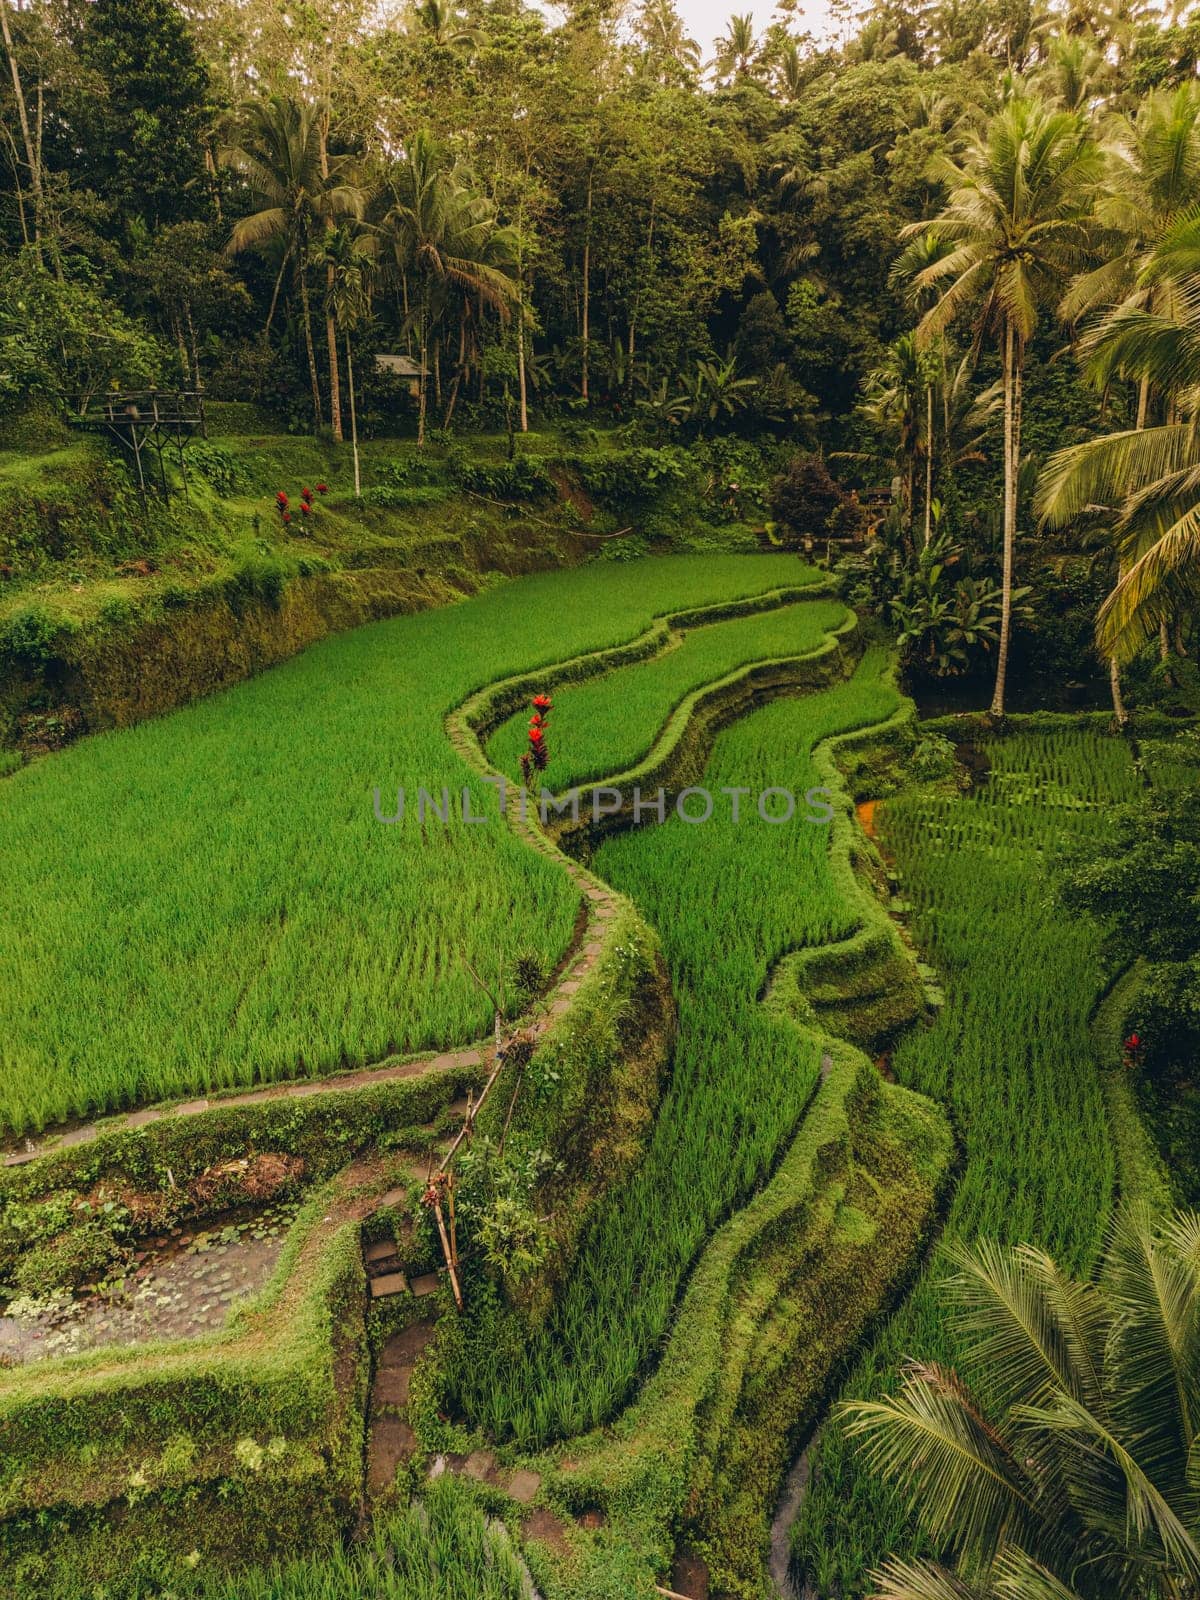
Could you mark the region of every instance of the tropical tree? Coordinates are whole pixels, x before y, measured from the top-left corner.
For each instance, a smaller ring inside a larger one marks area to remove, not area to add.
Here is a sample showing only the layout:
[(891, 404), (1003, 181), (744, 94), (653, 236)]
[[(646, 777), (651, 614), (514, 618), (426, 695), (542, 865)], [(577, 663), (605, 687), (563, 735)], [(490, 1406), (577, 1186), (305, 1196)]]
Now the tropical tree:
[(1027, 348), (1037, 326), (1039, 310), (1082, 256), (1089, 236), (1089, 203), (1099, 158), (1081, 115), (1052, 109), (1019, 91), (995, 115), (983, 136), (972, 140), (961, 164), (944, 162), (944, 176), (952, 187), (948, 205), (931, 224), (912, 224), (909, 236), (929, 230), (954, 247), (915, 276), (916, 288), (939, 286), (941, 294), (919, 325), (923, 339), (943, 333), (959, 316), (970, 314), (977, 348), (988, 335), (999, 343), (1004, 389), (1003, 607), (992, 715), (1003, 717), (1010, 634), (1021, 431), (1021, 390)]
[(273, 246), (280, 248), (280, 263), (266, 325), (269, 334), (283, 278), (290, 265), (300, 298), (316, 426), (321, 426), (322, 408), (312, 329), (308, 271), (329, 224), (341, 218), (361, 215), (366, 196), (351, 179), (349, 158), (326, 156), (324, 129), (327, 107), (292, 96), (275, 94), (244, 104), (231, 143), (223, 150), (223, 160), (246, 181), (253, 210), (234, 224), (228, 246), (230, 254)]
[(701, 47), (688, 33), (674, 0), (645, 0), (636, 13), (633, 22), (635, 35), (646, 51), (647, 59), (660, 81), (678, 84), (693, 81), (701, 65)]
[(412, 7), (410, 28), (414, 34), (444, 48), (467, 51), (476, 43), (476, 34), (465, 25), (462, 15), (452, 0), (421, 0)]
[(946, 1286), (957, 1307), (964, 1354), (980, 1380), (974, 1393), (956, 1373), (932, 1362), (909, 1362), (894, 1398), (850, 1403), (841, 1409), (869, 1462), (904, 1494), (946, 1562), (891, 1560), (877, 1577), (881, 1600), (1182, 1600), (1200, 1586), (1200, 1508), (1195, 1469), (1200, 1440), (1200, 1215), (1184, 1212), (1156, 1221), (1144, 1209), (1122, 1211), (1113, 1226), (1097, 1283), (1073, 1279), (1044, 1252), (1027, 1245), (1008, 1249), (987, 1241), (950, 1250), (957, 1271)]
[(361, 496), (361, 479), (357, 427), (357, 411), (351, 333), (369, 314), (372, 286), (378, 252), (378, 239), (374, 231), (361, 224), (343, 222), (325, 237), (325, 261), (330, 271), (328, 277), (329, 314), (343, 335), (346, 364), (356, 498)]
[[(871, 373), (860, 411), (880, 438), (890, 440), (901, 475), (903, 512), (910, 531), (915, 519), (916, 474), (923, 459), (928, 465), (932, 457), (932, 404), (937, 374), (936, 357), (928, 347), (922, 347), (914, 333), (902, 335), (891, 348), (885, 362)], [(929, 544), (931, 515), (931, 484), (927, 474), (925, 544)]]
[(425, 443), (429, 357), (435, 325), (452, 290), (506, 316), (518, 298), (518, 288), (511, 270), (514, 256), (511, 233), (499, 225), (492, 201), (470, 189), (465, 173), (455, 166), (445, 148), (426, 130), (415, 135), (402, 159), (394, 164), (388, 177), (390, 203), (381, 227), (394, 265), (405, 286), (414, 280), (418, 302), (407, 314), (417, 334), (421, 370), (418, 382), (418, 444)]
[(1048, 525), (1063, 526), (1085, 513), (1102, 515), (1113, 527), (1122, 572), (1118, 584), (1101, 609), (1097, 624), (1098, 647), (1121, 660), (1129, 659), (1196, 595), (1200, 582), (1200, 216), (1184, 215), (1153, 251), (1140, 277), (1147, 289), (1164, 282), (1175, 286), (1171, 301), (1163, 311), (1123, 305), (1084, 341), (1084, 356), (1095, 374), (1121, 372), (1168, 397), (1167, 419), (1157, 425), (1121, 431), (1056, 452), (1048, 462), (1039, 486), (1038, 510)]
[[(1191, 83), (1175, 91), (1149, 96), (1134, 120), (1116, 119), (1105, 142), (1109, 163), (1108, 179), (1097, 202), (1097, 219), (1115, 243), (1099, 266), (1079, 276), (1063, 299), (1060, 313), (1070, 321), (1083, 321), (1100, 313), (1100, 326), (1093, 325), (1083, 344), (1097, 382), (1107, 384), (1122, 370), (1113, 359), (1118, 348), (1128, 349), (1128, 313), (1146, 310), (1168, 319), (1187, 315), (1188, 306), (1179, 280), (1154, 261), (1154, 252), (1178, 219), (1200, 200), (1200, 91)], [(1064, 467), (1095, 464), (1091, 453), (1054, 459), (1043, 500), (1050, 521), (1062, 520), (1061, 509), (1070, 499), (1070, 469), (1065, 480), (1058, 477)], [(1151, 373), (1143, 368), (1139, 379), (1135, 431), (1146, 428), (1153, 398)], [(1117, 717), (1124, 721), (1119, 688), (1119, 653), (1108, 653)], [(1168, 653), (1166, 612), (1160, 613), (1160, 647), (1164, 660)], [(1053, 481), (1068, 498), (1055, 505), (1048, 488)], [(1096, 454), (1120, 453), (1119, 435)], [(1141, 639), (1136, 628), (1126, 643), (1125, 650), (1140, 648)], [(1139, 550), (1125, 536), (1119, 539), (1135, 560)], [(1173, 400), (1167, 402), (1168, 422), (1180, 409)]]
[(757, 50), (752, 13), (731, 15), (725, 33), (714, 42), (715, 54), (713, 65), (718, 77), (740, 79), (748, 76)]

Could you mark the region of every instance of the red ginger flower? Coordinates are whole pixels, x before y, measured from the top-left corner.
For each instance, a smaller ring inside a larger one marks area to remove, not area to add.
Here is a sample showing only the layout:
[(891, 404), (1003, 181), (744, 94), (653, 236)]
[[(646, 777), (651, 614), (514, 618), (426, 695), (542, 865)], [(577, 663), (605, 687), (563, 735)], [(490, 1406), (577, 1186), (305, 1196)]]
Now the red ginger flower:
[(539, 712), (548, 711), (552, 706), (552, 700), (547, 694), (539, 694), (532, 699), (531, 705)]
[(326, 494), (328, 487), (324, 481), (319, 481), (316, 485), (316, 490), (318, 494)]
[(281, 509), (286, 508), (289, 503), (289, 498), (285, 491), (279, 490), (276, 495), (276, 501)]

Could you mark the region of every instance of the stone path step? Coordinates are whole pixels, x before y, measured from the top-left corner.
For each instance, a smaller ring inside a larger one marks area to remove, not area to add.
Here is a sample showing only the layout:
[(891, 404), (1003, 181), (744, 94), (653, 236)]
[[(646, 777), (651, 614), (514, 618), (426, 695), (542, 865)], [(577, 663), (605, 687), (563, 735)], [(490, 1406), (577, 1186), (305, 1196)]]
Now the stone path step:
[(380, 1351), (372, 1384), (368, 1419), (366, 1489), (369, 1497), (374, 1498), (386, 1492), (394, 1484), (399, 1467), (415, 1453), (416, 1438), (407, 1414), (412, 1373), (418, 1360), (434, 1335), (433, 1321), (420, 1321), (390, 1336)]

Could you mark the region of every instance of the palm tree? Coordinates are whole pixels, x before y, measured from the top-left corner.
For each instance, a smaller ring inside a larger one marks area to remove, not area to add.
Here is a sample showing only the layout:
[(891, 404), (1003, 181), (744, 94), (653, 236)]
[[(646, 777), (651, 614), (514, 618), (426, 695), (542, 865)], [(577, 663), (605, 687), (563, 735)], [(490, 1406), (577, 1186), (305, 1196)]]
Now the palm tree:
[(221, 152), (223, 161), (242, 175), (248, 186), (254, 211), (234, 224), (227, 249), (232, 254), (276, 244), (283, 250), (266, 325), (269, 332), (284, 274), (290, 264), (300, 296), (316, 427), (321, 425), (322, 409), (312, 329), (308, 274), (316, 243), (331, 222), (343, 217), (361, 215), (365, 196), (350, 179), (347, 157), (325, 158), (323, 144), (324, 105), (289, 96), (275, 94), (244, 104), (235, 131), (235, 140)]
[(701, 59), (700, 45), (688, 33), (673, 0), (645, 0), (634, 18), (634, 34), (644, 47), (650, 60), (661, 68), (658, 74), (661, 81), (678, 84), (690, 82), (699, 70)]
[[(860, 409), (879, 434), (894, 440), (895, 460), (901, 471), (903, 513), (911, 532), (915, 517), (916, 472), (922, 459), (928, 463), (932, 458), (930, 431), (935, 374), (930, 351), (920, 346), (915, 333), (903, 334), (890, 349), (886, 362), (868, 376), (866, 395)], [(930, 542), (931, 496), (927, 476), (925, 545)]]
[(954, 248), (915, 277), (916, 288), (945, 286), (919, 327), (923, 338), (940, 334), (963, 313), (972, 314), (976, 348), (991, 333), (1000, 345), (1005, 399), (1003, 608), (992, 716), (1003, 718), (1010, 633), (1021, 427), (1021, 389), (1026, 350), (1037, 324), (1039, 309), (1081, 255), (1088, 238), (1088, 202), (1099, 159), (1081, 115), (1053, 110), (1018, 91), (993, 118), (983, 136), (972, 141), (961, 165), (945, 162), (944, 173), (952, 188), (948, 205), (932, 223), (911, 225), (908, 235), (931, 231)]
[(394, 165), (389, 176), (391, 202), (382, 225), (397, 270), (416, 279), (419, 303), (411, 319), (417, 331), (421, 370), (418, 382), (418, 444), (424, 444), (427, 412), (428, 360), (434, 326), (445, 304), (448, 291), (455, 290), (506, 316), (519, 295), (511, 270), (511, 233), (499, 225), (492, 202), (472, 190), (441, 145), (425, 130), (413, 137), (404, 157)]
[(1031, 1245), (1008, 1250), (988, 1241), (949, 1252), (959, 1271), (949, 1282), (967, 1355), (987, 1387), (975, 1396), (955, 1373), (933, 1363), (909, 1362), (895, 1397), (841, 1407), (869, 1462), (900, 1489), (949, 1565), (894, 1559), (877, 1575), (881, 1600), (1183, 1600), (1200, 1586), (1200, 1504), (1194, 1469), (1200, 1444), (1200, 1214), (1181, 1212), (1158, 1222), (1143, 1210), (1126, 1210), (1114, 1222), (1098, 1282), (1077, 1281)]
[(1039, 485), (1038, 508), (1045, 523), (1058, 527), (1085, 513), (1099, 512), (1112, 521), (1121, 569), (1120, 581), (1101, 609), (1097, 623), (1098, 647), (1122, 660), (1130, 659), (1200, 587), (1200, 310), (1200, 217), (1188, 214), (1170, 230), (1151, 255), (1140, 279), (1146, 288), (1170, 282), (1174, 287), (1173, 306), (1162, 312), (1122, 305), (1083, 345), (1093, 373), (1120, 372), (1168, 396), (1167, 419), (1154, 426), (1136, 427), (1062, 450), (1050, 458)]
[(344, 222), (325, 238), (325, 259), (329, 270), (329, 312), (335, 324), (343, 333), (346, 363), (356, 498), (361, 498), (361, 477), (358, 445), (356, 400), (351, 333), (369, 313), (373, 278), (378, 251), (378, 240), (375, 232), (360, 224)]
[[(1119, 118), (1112, 123), (1105, 144), (1110, 166), (1108, 180), (1097, 203), (1097, 220), (1120, 242), (1099, 267), (1078, 277), (1064, 298), (1059, 313), (1073, 323), (1101, 311), (1109, 320), (1118, 312), (1145, 309), (1169, 316), (1181, 310), (1178, 284), (1168, 276), (1142, 281), (1154, 250), (1178, 217), (1200, 199), (1200, 91), (1192, 84), (1173, 92), (1149, 96), (1133, 122)], [(1150, 379), (1143, 374), (1139, 384), (1136, 430), (1146, 427), (1151, 396)], [(1110, 673), (1118, 722), (1127, 720), (1121, 703), (1118, 654), (1109, 653)], [(1094, 365), (1099, 382), (1109, 382), (1115, 371), (1102, 359)], [(1168, 656), (1165, 615), (1161, 631), (1161, 655)]]
[(459, 50), (470, 49), (477, 42), (474, 32), (464, 25), (463, 20), (453, 0), (420, 0), (412, 7), (410, 28), (412, 32), (444, 48)]
[(742, 78), (748, 76), (757, 46), (754, 30), (752, 13), (731, 15), (724, 34), (714, 42), (716, 52), (713, 63), (718, 76), (724, 78)]

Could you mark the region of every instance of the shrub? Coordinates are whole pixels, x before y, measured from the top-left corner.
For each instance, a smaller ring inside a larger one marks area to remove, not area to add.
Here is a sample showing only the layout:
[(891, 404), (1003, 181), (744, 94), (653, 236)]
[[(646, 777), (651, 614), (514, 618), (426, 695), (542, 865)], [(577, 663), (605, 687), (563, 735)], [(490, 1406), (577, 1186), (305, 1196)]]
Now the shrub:
[(205, 441), (198, 441), (189, 446), (186, 458), (192, 469), (200, 474), (219, 495), (226, 496), (234, 495), (244, 485), (245, 479), (241, 466), (232, 454), (222, 447)]
[(465, 490), (491, 498), (513, 500), (537, 500), (551, 497), (555, 491), (553, 481), (541, 462), (525, 456), (518, 456), (510, 461), (499, 462), (465, 461), (455, 455), (453, 459), (456, 479)]
[(60, 636), (71, 628), (65, 619), (55, 618), (43, 605), (35, 603), (15, 612), (4, 622), (0, 624), (0, 659), (27, 673), (42, 670), (55, 655)]
[(288, 574), (283, 564), (277, 558), (259, 553), (245, 555), (239, 562), (225, 584), (225, 593), (230, 606), (237, 612), (247, 602), (258, 602), (277, 610), (282, 602)]
[(840, 533), (846, 526), (851, 513), (851, 501), (831, 474), (822, 455), (797, 451), (790, 459), (784, 471), (772, 480), (769, 493), (770, 509), (775, 520), (792, 536), (806, 535), (818, 537)]
[(28, 1294), (40, 1295), (61, 1288), (74, 1288), (99, 1282), (124, 1269), (129, 1259), (128, 1251), (118, 1240), (109, 1219), (98, 1217), (70, 1229), (25, 1253), (17, 1262), (13, 1274), (14, 1285)]

